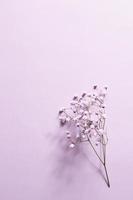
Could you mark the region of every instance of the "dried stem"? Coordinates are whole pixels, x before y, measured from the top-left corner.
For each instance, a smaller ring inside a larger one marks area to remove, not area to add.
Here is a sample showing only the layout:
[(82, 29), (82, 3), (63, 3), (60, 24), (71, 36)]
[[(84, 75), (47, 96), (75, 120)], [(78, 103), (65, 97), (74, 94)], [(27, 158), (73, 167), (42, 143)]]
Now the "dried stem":
[[(104, 167), (105, 170), (105, 174), (106, 174), (106, 182), (109, 188), (110, 186), (109, 176), (108, 176), (107, 168), (106, 168), (106, 149), (104, 148), (104, 146), (103, 146), (103, 157), (104, 157), (104, 161), (101, 159), (101, 157), (98, 155), (97, 151), (95, 149), (91, 141), (90, 140), (88, 136), (88, 141), (90, 144), (92, 148), (98, 158)], [(103, 144), (102, 144), (103, 145)]]

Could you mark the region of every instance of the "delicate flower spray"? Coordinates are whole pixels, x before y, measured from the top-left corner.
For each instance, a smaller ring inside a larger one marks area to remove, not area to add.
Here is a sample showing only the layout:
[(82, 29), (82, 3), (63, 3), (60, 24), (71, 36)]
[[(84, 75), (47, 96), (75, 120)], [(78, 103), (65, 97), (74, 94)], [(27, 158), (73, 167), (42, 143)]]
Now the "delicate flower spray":
[[(68, 130), (66, 130), (66, 137), (68, 141), (69, 148), (75, 148), (75, 146), (82, 142), (89, 142), (90, 145), (98, 158), (102, 164), (105, 170), (106, 177), (106, 181), (109, 188), (110, 184), (107, 170), (106, 165), (106, 145), (108, 141), (106, 129), (106, 114), (105, 110), (106, 110), (105, 100), (107, 91), (107, 87), (101, 88), (99, 88), (96, 84), (94, 87), (93, 85), (92, 93), (88, 94), (89, 93), (84, 93), (79, 97), (75, 95), (72, 100), (69, 108), (63, 108), (59, 110), (59, 117), (60, 125), (63, 126), (68, 125), (65, 127), (69, 127), (73, 126), (76, 130), (76, 134), (73, 134), (73, 132)], [(97, 147), (95, 146), (102, 145), (103, 154), (102, 159), (97, 152), (96, 148)]]

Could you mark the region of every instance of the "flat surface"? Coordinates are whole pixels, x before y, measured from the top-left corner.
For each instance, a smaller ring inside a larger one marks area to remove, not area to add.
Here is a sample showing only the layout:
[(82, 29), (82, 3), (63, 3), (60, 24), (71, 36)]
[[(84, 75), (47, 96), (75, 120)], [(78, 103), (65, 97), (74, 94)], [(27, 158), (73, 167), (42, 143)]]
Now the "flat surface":
[[(110, 1), (98, 0), (93, 1), (81, 0), (47, 0), (29, 0), (17, 1), (1, 0), (0, 5), (0, 200), (86, 200), (133, 199), (133, 192), (132, 188), (133, 182), (133, 125), (132, 121), (133, 111), (133, 15), (132, 9), (133, 5), (131, 0), (124, 1), (114, 0)], [(74, 152), (65, 152), (62, 143), (62, 137), (63, 131), (58, 128), (57, 113), (59, 108), (67, 105), (74, 94), (79, 94), (83, 91), (88, 91), (91, 86), (96, 83), (101, 85), (108, 85), (109, 89), (108, 102), (108, 131), (109, 141), (107, 150), (108, 152), (108, 167), (111, 185), (109, 190), (102, 176), (99, 172), (99, 163), (95, 160), (93, 152), (86, 146), (82, 147)]]

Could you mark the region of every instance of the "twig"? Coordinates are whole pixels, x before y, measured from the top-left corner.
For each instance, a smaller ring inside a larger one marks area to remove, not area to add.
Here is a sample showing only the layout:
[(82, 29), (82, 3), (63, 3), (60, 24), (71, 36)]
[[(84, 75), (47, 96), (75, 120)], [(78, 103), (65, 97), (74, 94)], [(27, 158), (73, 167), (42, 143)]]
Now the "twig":
[[(110, 187), (110, 183), (108, 174), (106, 166), (106, 149), (103, 149), (104, 162), (102, 159), (101, 159), (94, 147), (88, 136), (87, 135), (88, 141), (90, 144), (96, 155), (104, 167), (107, 180), (106, 181), (106, 182), (108, 186), (109, 187)], [(102, 143), (102, 145), (103, 145), (103, 144)]]

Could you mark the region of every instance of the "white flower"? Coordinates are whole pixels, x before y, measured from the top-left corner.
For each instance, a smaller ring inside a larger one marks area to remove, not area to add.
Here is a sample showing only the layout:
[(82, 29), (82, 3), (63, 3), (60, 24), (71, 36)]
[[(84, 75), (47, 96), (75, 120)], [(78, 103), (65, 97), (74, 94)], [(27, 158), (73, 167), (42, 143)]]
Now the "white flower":
[(90, 127), (92, 129), (96, 128), (95, 127), (94, 124), (91, 124)]
[(84, 112), (84, 110), (83, 109), (79, 109), (79, 113), (81, 116)]
[(90, 129), (86, 129), (84, 132), (86, 134), (88, 134), (90, 131)]
[(84, 134), (82, 134), (82, 138), (85, 139), (86, 137), (86, 135)]
[(73, 144), (72, 142), (69, 146), (70, 148), (74, 148), (75, 146), (74, 142)]
[[(75, 147), (76, 144), (82, 140), (79, 139), (90, 137), (95, 140), (99, 137), (101, 139), (103, 135), (104, 139), (105, 144), (107, 141), (107, 137), (104, 136), (104, 127), (106, 119), (105, 108), (106, 108), (105, 103), (105, 98), (107, 90), (106, 86), (102, 89), (95, 85), (93, 88), (92, 94), (91, 94), (84, 92), (79, 98), (76, 94), (73, 98), (73, 99), (70, 104), (70, 108), (61, 108), (59, 111), (59, 119), (62, 125), (67, 125), (67, 127), (71, 128), (72, 126), (72, 130), (73, 134), (68, 131), (66, 131), (67, 138), (69, 139), (73, 138), (74, 142), (73, 141), (70, 145), (70, 149), (71, 148)], [(74, 128), (75, 126), (75, 130), (73, 130)]]
[(82, 118), (84, 121), (88, 120), (88, 118), (85, 114)]
[(84, 115), (88, 115), (88, 111), (84, 111)]
[(77, 123), (76, 126), (79, 127), (80, 125), (80, 123)]

